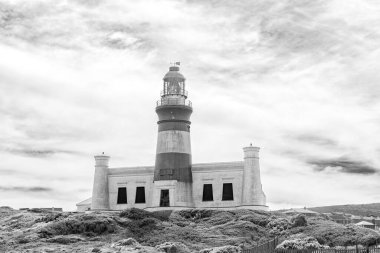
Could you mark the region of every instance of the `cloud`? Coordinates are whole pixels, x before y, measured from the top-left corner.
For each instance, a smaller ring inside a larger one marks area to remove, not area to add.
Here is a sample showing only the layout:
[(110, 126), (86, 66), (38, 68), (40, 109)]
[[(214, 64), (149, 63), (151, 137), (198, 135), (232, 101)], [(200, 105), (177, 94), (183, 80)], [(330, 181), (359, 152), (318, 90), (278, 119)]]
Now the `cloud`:
[[(301, 1), (250, 0), (194, 1), (149, 0), (135, 1), (70, 0), (64, 1), (41, 0), (37, 1), (5, 0), (0, 3), (0, 126), (2, 180), (12, 185), (24, 185), (33, 177), (32, 186), (52, 182), (47, 186), (53, 189), (70, 189), (60, 195), (59, 201), (69, 209), (73, 209), (74, 203), (91, 195), (93, 168), (93, 155), (103, 151), (111, 155), (111, 166), (154, 165), (156, 133), (155, 105), (170, 61), (181, 61), (181, 70), (187, 79), (187, 88), (194, 107), (192, 118), (192, 142), (194, 163), (243, 159), (241, 148), (251, 142), (261, 147), (262, 178), (268, 199), (277, 205), (318, 205), (340, 201), (361, 201), (375, 201), (378, 194), (379, 143), (374, 136), (380, 136), (379, 69), (380, 20), (378, 16), (380, 5), (374, 1), (348, 0), (343, 2), (335, 0)], [(24, 194), (8, 196), (0, 196), (12, 205), (19, 206)], [(52, 202), (51, 197), (38, 200), (44, 204)], [(66, 187), (67, 182), (74, 182), (71, 187)], [(88, 189), (79, 193), (78, 189)], [(9, 168), (17, 170), (14, 174)]]
[(337, 146), (337, 142), (335, 140), (321, 136), (310, 134), (305, 134), (301, 135), (295, 136), (296, 139), (302, 142), (308, 143), (309, 144), (313, 144), (323, 146), (331, 146), (335, 147)]
[(23, 187), (19, 186), (7, 187), (1, 186), (0, 189), (0, 191), (11, 192), (24, 192), (29, 193), (36, 192), (34, 193), (47, 192), (51, 192), (54, 190), (51, 188), (37, 186), (31, 187)]
[(308, 161), (308, 163), (314, 166), (316, 171), (324, 171), (335, 170), (339, 172), (357, 174), (371, 175), (379, 172), (379, 169), (375, 168), (360, 161), (354, 161), (342, 158), (338, 159), (322, 160), (312, 160)]
[(5, 149), (5, 151), (12, 154), (30, 157), (36, 157), (40, 158), (49, 157), (56, 154), (61, 154), (76, 155), (83, 154), (80, 152), (73, 151), (67, 150), (47, 149), (40, 150), (36, 149), (25, 148), (21, 149)]
[(104, 1), (102, 0), (70, 0), (70, 2), (91, 7), (95, 7), (99, 5)]

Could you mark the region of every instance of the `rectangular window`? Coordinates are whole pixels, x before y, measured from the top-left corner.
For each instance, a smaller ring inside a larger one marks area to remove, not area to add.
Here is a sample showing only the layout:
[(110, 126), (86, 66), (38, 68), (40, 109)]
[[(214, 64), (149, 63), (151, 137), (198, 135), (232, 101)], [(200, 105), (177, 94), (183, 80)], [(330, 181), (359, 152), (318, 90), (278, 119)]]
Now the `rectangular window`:
[(225, 183), (223, 184), (222, 201), (229, 200), (233, 200), (233, 188), (232, 183)]
[(204, 184), (203, 187), (203, 196), (202, 201), (213, 201), (213, 191), (212, 184)]
[(136, 196), (135, 203), (145, 203), (145, 187), (137, 187), (136, 190)]
[(127, 191), (126, 187), (119, 187), (118, 190), (117, 200), (117, 204), (126, 204), (127, 202)]

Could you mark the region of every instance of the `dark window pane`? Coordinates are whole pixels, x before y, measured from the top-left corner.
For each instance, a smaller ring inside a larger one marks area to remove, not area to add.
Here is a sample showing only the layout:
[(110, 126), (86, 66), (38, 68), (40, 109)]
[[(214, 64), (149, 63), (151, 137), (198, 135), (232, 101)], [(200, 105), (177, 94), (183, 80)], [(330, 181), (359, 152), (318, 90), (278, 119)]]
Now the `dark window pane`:
[(213, 191), (212, 184), (204, 184), (203, 189), (203, 196), (202, 201), (213, 201)]
[(136, 190), (136, 198), (135, 203), (145, 203), (145, 187), (137, 187)]
[(222, 200), (233, 200), (233, 188), (232, 183), (224, 183), (223, 185), (223, 189)]
[(118, 190), (117, 200), (117, 204), (126, 204), (127, 202), (127, 192), (126, 187), (119, 187)]
[(170, 206), (169, 195), (169, 190), (161, 190), (160, 203), (160, 207), (168, 207)]

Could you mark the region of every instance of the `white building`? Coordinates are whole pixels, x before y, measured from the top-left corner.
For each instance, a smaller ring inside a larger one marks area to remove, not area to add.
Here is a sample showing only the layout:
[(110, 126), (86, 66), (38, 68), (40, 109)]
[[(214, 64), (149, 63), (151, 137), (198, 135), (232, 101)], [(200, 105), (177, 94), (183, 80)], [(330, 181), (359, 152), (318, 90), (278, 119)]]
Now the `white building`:
[(179, 66), (171, 66), (164, 78), (164, 83), (161, 98), (157, 103), (156, 112), (159, 118), (158, 125), (158, 136), (155, 166), (109, 168), (110, 157), (103, 154), (95, 156), (95, 171), (92, 198), (81, 202), (77, 204), (78, 211), (95, 210), (120, 210), (133, 207), (149, 210), (196, 208), (241, 208), (267, 210), (265, 194), (262, 189), (259, 161), (259, 147), (250, 146), (244, 148), (244, 161), (192, 164), (191, 157), (190, 132), (190, 118), (192, 111), (192, 104), (187, 98), (187, 92), (185, 88), (185, 78), (179, 71)]

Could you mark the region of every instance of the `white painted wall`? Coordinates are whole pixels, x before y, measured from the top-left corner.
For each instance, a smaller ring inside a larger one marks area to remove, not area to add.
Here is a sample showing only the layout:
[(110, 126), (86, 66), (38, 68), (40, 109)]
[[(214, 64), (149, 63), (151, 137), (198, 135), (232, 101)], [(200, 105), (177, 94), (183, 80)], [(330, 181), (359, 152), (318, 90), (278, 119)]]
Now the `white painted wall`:
[[(128, 208), (134, 207), (143, 209), (150, 205), (152, 193), (151, 194), (153, 182), (153, 173), (149, 174), (128, 174), (128, 172), (123, 175), (109, 175), (108, 179), (109, 185), (108, 184), (109, 190), (109, 206), (111, 210), (122, 210)], [(127, 187), (127, 204), (117, 204), (117, 196), (119, 187)], [(146, 202), (145, 204), (135, 203), (136, 193), (136, 187), (145, 187), (145, 198)]]
[[(231, 167), (230, 170), (214, 170), (202, 171), (193, 172), (193, 193), (194, 203), (197, 208), (216, 208), (236, 206), (241, 206), (242, 180), (242, 176), (243, 172), (242, 168), (234, 171)], [(234, 201), (222, 201), (223, 183), (232, 183), (233, 189)], [(212, 184), (213, 192), (213, 201), (202, 201), (203, 193), (203, 184)]]
[[(245, 208), (266, 210), (265, 201), (265, 196), (261, 188), (261, 180), (256, 178), (260, 174), (258, 160), (255, 155), (248, 155), (249, 160), (235, 162), (195, 164), (192, 165), (193, 180), (193, 184), (178, 182), (175, 180), (169, 180), (153, 182), (154, 176), (154, 167), (108, 168), (108, 161), (101, 160), (97, 165), (103, 174), (105, 168), (107, 175), (107, 180), (95, 173), (94, 185), (95, 193), (102, 196), (101, 200), (104, 200), (103, 196), (106, 192), (109, 210), (121, 210), (133, 207), (142, 208), (159, 209), (161, 189), (169, 189), (170, 202), (170, 206), (174, 208)], [(234, 200), (230, 201), (222, 201), (222, 197), (223, 183), (233, 183), (233, 188)], [(145, 187), (145, 192), (146, 204), (135, 204), (136, 189), (139, 185)], [(204, 184), (213, 184), (213, 201), (202, 201)], [(117, 204), (117, 195), (119, 187), (127, 187), (127, 204)], [(244, 202), (243, 195), (243, 191), (254, 194)], [(82, 207), (78, 204), (78, 211), (84, 211)], [(94, 197), (93, 195), (92, 206), (94, 206)], [(193, 201), (182, 201), (186, 199), (190, 199)], [(247, 176), (250, 177), (247, 184)], [(102, 191), (100, 187), (105, 187)]]

